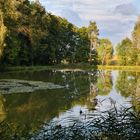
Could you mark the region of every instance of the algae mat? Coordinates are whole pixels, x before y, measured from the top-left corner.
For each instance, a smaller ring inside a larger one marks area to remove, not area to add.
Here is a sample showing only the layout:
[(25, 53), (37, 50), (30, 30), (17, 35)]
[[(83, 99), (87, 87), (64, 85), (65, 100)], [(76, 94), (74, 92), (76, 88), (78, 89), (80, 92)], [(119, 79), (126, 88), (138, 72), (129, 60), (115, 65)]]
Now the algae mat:
[(0, 94), (5, 94), (20, 93), (26, 93), (33, 92), (39, 90), (55, 89), (59, 89), (64, 88), (64, 86), (53, 84), (55, 83), (51, 83), (39, 81), (30, 81), (26, 80), (10, 79), (0, 79)]

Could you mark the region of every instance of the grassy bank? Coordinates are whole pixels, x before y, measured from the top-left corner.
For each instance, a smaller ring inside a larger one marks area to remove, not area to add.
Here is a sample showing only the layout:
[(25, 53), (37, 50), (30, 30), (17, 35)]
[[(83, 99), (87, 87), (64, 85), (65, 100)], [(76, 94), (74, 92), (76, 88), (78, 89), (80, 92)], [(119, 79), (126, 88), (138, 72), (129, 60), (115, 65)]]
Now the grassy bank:
[(5, 69), (1, 72), (13, 72), (17, 71), (15, 72), (26, 71), (37, 71), (50, 70), (54, 69), (52, 70), (68, 69), (75, 69), (90, 70), (98, 69), (101, 70), (115, 70), (130, 71), (140, 71), (140, 66), (108, 66), (98, 65), (97, 67), (93, 65), (85, 64), (70, 64), (64, 65), (60, 64), (62, 65), (56, 65), (40, 66), (23, 66), (9, 67), (3, 68)]
[(104, 66), (100, 65), (99, 64), (98, 69), (103, 70), (117, 70), (130, 71), (140, 71), (140, 66)]
[(68, 69), (81, 69), (86, 70), (97, 69), (97, 67), (93, 65), (85, 64), (70, 64), (66, 65), (63, 64), (59, 65), (55, 65), (41, 66), (23, 66), (9, 67), (5, 67), (3, 71), (1, 72), (13, 72), (18, 71), (16, 72), (25, 71), (41, 71), (46, 70), (50, 70), (54, 69), (52, 70)]

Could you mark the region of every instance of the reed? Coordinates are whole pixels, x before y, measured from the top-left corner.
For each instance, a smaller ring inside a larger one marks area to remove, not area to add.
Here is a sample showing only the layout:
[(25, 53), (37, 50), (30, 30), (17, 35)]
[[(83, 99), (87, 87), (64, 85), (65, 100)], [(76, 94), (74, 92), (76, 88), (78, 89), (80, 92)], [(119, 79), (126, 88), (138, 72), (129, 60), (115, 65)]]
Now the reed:
[(40, 130), (42, 131), (33, 137), (36, 139), (40, 139), (55, 140), (59, 139), (64, 140), (74, 140), (72, 139), (79, 140), (87, 140), (91, 139), (96, 140), (125, 140), (123, 139), (129, 140), (136, 139), (134, 140), (140, 139), (140, 114), (133, 111), (132, 112), (132, 108), (125, 108), (123, 107), (119, 110), (118, 111), (114, 104), (114, 107), (107, 111), (101, 112), (97, 112), (95, 116), (95, 114), (89, 114), (91, 115), (86, 117), (88, 121), (84, 121), (74, 120), (70, 123), (72, 125), (66, 126), (60, 126), (61, 122), (56, 122), (50, 123), (45, 125), (44, 129)]
[(15, 140), (23, 139), (30, 140), (139, 140), (140, 138), (140, 112), (134, 112), (132, 108), (133, 107), (127, 108), (123, 107), (119, 109), (118, 110), (114, 103), (114, 106), (110, 109), (104, 112), (96, 111), (96, 113), (91, 114), (87, 116), (85, 121), (82, 121), (78, 119), (71, 119), (71, 121), (66, 125), (61, 124), (61, 122), (54, 122), (44, 123), (39, 129), (39, 130), (33, 133), (25, 131), (26, 129), (22, 132), (19, 128), (21, 127), (17, 127), (17, 129), (14, 128), (14, 132), (13, 130), (10, 126), (10, 125), (5, 123), (5, 122), (0, 123), (0, 136), (1, 140), (11, 139), (11, 138)]

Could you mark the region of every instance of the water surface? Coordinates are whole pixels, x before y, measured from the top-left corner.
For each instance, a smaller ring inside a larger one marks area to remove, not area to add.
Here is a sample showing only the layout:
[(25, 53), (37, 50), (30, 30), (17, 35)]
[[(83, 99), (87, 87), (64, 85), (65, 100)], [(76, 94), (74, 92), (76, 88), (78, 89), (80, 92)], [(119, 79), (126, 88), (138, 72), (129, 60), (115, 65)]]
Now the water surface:
[(43, 128), (47, 129), (48, 128), (46, 124), (50, 124), (54, 122), (56, 126), (65, 127), (73, 125), (75, 121), (82, 122), (86, 123), (93, 119), (94, 115), (95, 114), (109, 110), (114, 106), (118, 110), (124, 108), (128, 108), (132, 107), (131, 110), (139, 114), (140, 108), (140, 72), (109, 71), (66, 71), (62, 70), (60, 71), (48, 70), (50, 71), (32, 72), (4, 73), (0, 75), (0, 79), (14, 79), (23, 80), (38, 81), (49, 82), (66, 87), (61, 89), (56, 89), (38, 90), (34, 92), (28, 93), (0, 94), (0, 120), (1, 124), (0, 135), (3, 139), (5, 139), (12, 136), (14, 140), (19, 137), (27, 138), (29, 134), (37, 133), (34, 138), (39, 139), (41, 137), (37, 137), (44, 133)]

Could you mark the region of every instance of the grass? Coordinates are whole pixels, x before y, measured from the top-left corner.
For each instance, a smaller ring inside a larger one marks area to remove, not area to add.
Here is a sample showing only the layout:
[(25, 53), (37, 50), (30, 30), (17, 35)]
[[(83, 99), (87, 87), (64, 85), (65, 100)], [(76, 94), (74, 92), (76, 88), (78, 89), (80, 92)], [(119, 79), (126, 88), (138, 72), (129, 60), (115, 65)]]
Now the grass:
[(110, 65), (98, 65), (98, 69), (101, 70), (116, 70), (129, 71), (140, 71), (140, 66), (124, 66), (112, 65), (108, 66)]

